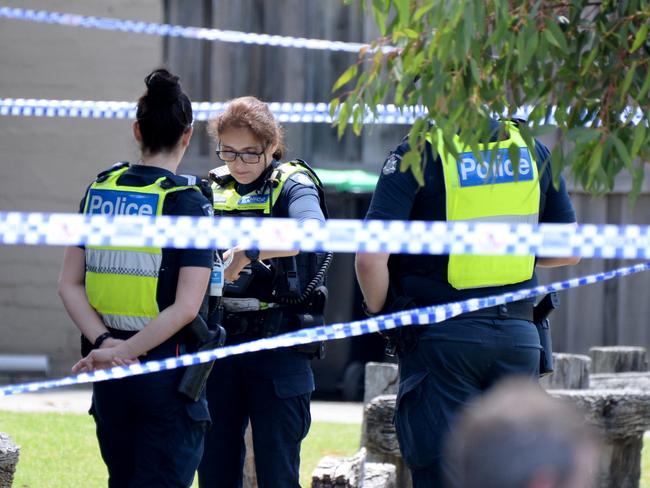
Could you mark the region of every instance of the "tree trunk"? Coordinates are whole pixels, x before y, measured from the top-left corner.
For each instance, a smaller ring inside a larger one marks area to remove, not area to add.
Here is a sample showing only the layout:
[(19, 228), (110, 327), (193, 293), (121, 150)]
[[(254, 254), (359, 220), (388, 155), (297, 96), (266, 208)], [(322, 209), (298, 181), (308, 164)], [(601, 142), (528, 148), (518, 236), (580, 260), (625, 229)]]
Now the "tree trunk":
[(589, 374), (591, 359), (585, 355), (553, 353), (554, 367), (554, 372), (551, 374), (540, 379), (540, 385), (546, 389), (585, 389), (589, 388)]
[(362, 448), (360, 451), (350, 458), (340, 458), (328, 456), (320, 460), (312, 475), (312, 488), (363, 488), (364, 465), (366, 457), (366, 450)]
[(398, 368), (397, 364), (370, 362), (366, 364), (365, 376), (364, 405), (366, 405), (374, 398), (381, 395), (393, 395), (397, 394), (399, 379), (398, 372)]
[(401, 455), (393, 421), (396, 399), (396, 395), (383, 395), (373, 399), (364, 409), (364, 436), (366, 440), (367, 458), (368, 462), (387, 463), (395, 465), (396, 469), (396, 486), (403, 488), (408, 488), (412, 486), (409, 470), (405, 464)]
[[(364, 402), (364, 407), (377, 396), (384, 395), (396, 395), (399, 383), (399, 376), (397, 364), (389, 363), (368, 362), (365, 367)], [(366, 446), (366, 441), (365, 414), (362, 421), (361, 447)]]
[(393, 464), (383, 463), (374, 463), (366, 462), (364, 468), (363, 488), (400, 488), (396, 483), (396, 468)]
[(10, 488), (12, 487), (14, 475), (19, 458), (20, 448), (14, 444), (10, 436), (0, 432), (0, 488)]
[(603, 434), (603, 448), (597, 487), (602, 488), (616, 487), (621, 488), (638, 488), (640, 479), (641, 453), (643, 445), (642, 439), (644, 432), (650, 428), (650, 393), (638, 390), (593, 390), (552, 390), (548, 393), (558, 398), (564, 399), (578, 406), (586, 414), (586, 420), (600, 430)]
[(325, 457), (321, 459), (312, 475), (312, 488), (398, 488), (396, 481), (396, 467), (391, 464), (366, 462), (366, 450), (363, 448), (350, 458)]
[(592, 347), (589, 352), (592, 360), (591, 373), (613, 373), (643, 371), (647, 371), (646, 349), (643, 347), (619, 346), (611, 347)]
[(641, 390), (650, 391), (650, 372), (630, 372), (626, 373), (610, 373), (592, 374), (590, 377), (590, 387), (594, 389), (608, 389)]

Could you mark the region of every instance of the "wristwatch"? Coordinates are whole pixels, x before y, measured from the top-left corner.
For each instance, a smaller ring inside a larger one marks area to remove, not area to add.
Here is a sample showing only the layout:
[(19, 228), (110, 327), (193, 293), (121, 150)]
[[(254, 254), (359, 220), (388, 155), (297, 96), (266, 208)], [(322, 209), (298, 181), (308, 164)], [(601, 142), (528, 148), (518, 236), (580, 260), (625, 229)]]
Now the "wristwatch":
[(250, 263), (254, 262), (259, 261), (260, 253), (261, 252), (257, 249), (250, 249), (245, 251), (245, 256), (252, 262)]

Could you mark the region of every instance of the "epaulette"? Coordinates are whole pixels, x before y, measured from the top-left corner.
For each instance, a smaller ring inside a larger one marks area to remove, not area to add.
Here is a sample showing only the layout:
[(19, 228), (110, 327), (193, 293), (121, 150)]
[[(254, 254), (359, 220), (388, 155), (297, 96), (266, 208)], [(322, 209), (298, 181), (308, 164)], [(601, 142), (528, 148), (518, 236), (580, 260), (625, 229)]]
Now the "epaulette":
[(106, 169), (99, 173), (96, 178), (96, 182), (100, 183), (105, 180), (112, 173), (123, 168), (130, 166), (130, 163), (126, 161), (121, 161), (123, 162), (118, 162)]
[(227, 165), (223, 165), (213, 169), (209, 171), (209, 179), (214, 182), (221, 186), (223, 186), (229, 183), (234, 179), (230, 173), (229, 169), (228, 169)]
[(163, 180), (159, 184), (161, 188), (165, 189), (169, 189), (178, 186), (200, 186), (200, 178), (193, 175), (174, 175), (172, 176), (168, 176)]

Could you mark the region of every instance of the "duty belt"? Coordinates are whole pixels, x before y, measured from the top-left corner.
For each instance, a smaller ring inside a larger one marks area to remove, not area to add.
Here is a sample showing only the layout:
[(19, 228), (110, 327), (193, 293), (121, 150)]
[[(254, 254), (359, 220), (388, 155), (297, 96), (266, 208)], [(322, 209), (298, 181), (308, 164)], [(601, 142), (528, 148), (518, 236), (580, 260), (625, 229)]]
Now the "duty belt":
[(474, 311), (466, 312), (449, 320), (469, 318), (509, 319), (516, 319), (520, 320), (533, 321), (533, 314), (534, 304), (531, 302), (522, 302), (520, 301), (481, 309)]

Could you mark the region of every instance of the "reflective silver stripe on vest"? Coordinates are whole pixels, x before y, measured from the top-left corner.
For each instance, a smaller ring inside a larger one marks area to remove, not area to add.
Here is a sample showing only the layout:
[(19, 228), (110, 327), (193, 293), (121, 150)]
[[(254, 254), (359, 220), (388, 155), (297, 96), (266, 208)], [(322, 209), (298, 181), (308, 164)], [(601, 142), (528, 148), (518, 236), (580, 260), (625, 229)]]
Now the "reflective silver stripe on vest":
[(526, 224), (537, 224), (540, 216), (536, 213), (537, 214), (521, 215), (504, 215), (484, 217), (480, 217), (465, 219), (470, 222), (483, 222), (506, 223), (510, 223), (517, 224), (521, 223)]
[(86, 260), (86, 271), (103, 274), (111, 274), (158, 278), (162, 260), (162, 253), (154, 253), (118, 250), (109, 250), (86, 248), (85, 252)]
[(128, 316), (124, 315), (101, 314), (103, 321), (106, 326), (117, 330), (130, 331), (140, 331), (154, 318), (148, 317)]

